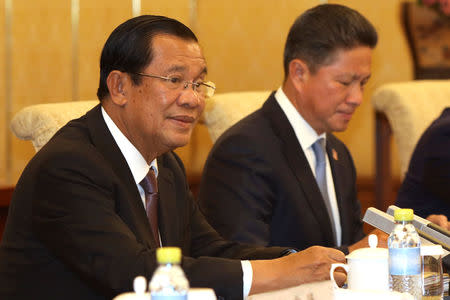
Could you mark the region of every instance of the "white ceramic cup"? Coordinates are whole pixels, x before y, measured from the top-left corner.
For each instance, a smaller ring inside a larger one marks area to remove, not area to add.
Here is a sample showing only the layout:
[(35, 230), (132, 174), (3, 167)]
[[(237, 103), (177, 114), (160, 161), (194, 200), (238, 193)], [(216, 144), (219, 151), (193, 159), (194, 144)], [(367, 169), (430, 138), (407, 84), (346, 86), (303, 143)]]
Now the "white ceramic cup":
[(330, 277), (335, 288), (338, 288), (334, 278), (334, 270), (340, 267), (345, 269), (347, 273), (347, 277), (348, 289), (355, 290), (389, 291), (389, 287), (388, 250), (383, 248), (376, 248), (376, 242), (375, 247), (358, 249), (347, 255), (347, 264), (337, 263), (332, 265), (330, 271)]

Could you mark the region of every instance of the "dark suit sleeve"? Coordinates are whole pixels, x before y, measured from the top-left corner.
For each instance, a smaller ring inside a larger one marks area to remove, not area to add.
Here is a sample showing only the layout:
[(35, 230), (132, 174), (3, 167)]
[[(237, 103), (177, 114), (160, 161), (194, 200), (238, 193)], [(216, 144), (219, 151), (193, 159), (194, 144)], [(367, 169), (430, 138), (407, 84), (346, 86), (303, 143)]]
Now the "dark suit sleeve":
[(429, 132), (426, 142), (422, 143), (423, 149), (418, 151), (423, 151), (424, 157), (423, 167), (424, 169), (423, 179), (424, 183), (424, 188), (428, 191), (435, 197), (436, 197), (445, 203), (450, 204), (450, 187), (449, 189), (450, 176), (450, 121), (446, 121), (440, 126), (435, 128)]
[(255, 152), (253, 148), (257, 147), (245, 135), (235, 135), (231, 137), (222, 139), (212, 150), (205, 166), (199, 196), (200, 207), (209, 221), (218, 232), (228, 239), (267, 246), (270, 240), (270, 223), (276, 197), (273, 187), (277, 178), (273, 176), (270, 164), (260, 154)]
[[(183, 261), (183, 267), (190, 281), (192, 287), (213, 287), (218, 296), (226, 296), (227, 299), (238, 299), (242, 297), (243, 291), (243, 277), (240, 259), (269, 259), (273, 258), (280, 257), (285, 248), (275, 247), (258, 247), (224, 240), (209, 224), (199, 209), (197, 203), (192, 202), (193, 207), (191, 229), (192, 236), (191, 245), (191, 257), (184, 256)], [(229, 260), (231, 259), (238, 259), (240, 260)]]

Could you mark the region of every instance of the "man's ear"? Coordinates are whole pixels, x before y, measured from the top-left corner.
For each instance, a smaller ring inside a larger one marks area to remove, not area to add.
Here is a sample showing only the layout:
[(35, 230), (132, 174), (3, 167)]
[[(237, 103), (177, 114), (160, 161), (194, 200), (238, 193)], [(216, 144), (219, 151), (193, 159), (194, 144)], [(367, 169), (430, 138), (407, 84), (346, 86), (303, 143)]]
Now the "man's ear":
[(128, 99), (127, 94), (128, 86), (130, 82), (130, 78), (127, 73), (121, 72), (116, 70), (112, 70), (109, 74), (106, 81), (112, 102), (120, 106), (126, 105)]
[(294, 59), (290, 61), (289, 66), (289, 77), (292, 82), (297, 89), (299, 88), (306, 82), (310, 75), (310, 71), (307, 65), (303, 60), (299, 59)]

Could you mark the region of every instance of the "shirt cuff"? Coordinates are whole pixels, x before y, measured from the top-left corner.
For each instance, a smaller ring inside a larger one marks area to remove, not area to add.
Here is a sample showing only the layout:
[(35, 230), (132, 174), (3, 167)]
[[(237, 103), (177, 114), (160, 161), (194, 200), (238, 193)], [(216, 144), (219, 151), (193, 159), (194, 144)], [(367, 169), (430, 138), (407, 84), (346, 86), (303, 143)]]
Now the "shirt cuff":
[(253, 276), (253, 270), (250, 261), (246, 260), (241, 261), (241, 262), (243, 274), (243, 299), (247, 299), (246, 298), (249, 294), (251, 288)]

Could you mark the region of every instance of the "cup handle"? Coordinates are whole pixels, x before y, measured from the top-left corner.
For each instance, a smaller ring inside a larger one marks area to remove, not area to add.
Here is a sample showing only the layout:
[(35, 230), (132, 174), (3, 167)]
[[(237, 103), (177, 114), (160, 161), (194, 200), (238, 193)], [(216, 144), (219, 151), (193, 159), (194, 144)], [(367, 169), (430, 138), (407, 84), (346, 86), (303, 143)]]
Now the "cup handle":
[(335, 263), (331, 265), (330, 272), (330, 278), (332, 282), (333, 286), (335, 289), (339, 288), (336, 283), (335, 279), (334, 278), (334, 272), (336, 268), (342, 267), (348, 274), (349, 269), (348, 265), (341, 263)]

